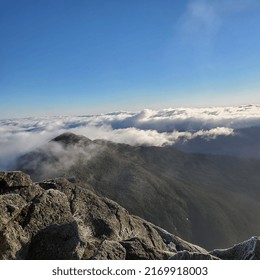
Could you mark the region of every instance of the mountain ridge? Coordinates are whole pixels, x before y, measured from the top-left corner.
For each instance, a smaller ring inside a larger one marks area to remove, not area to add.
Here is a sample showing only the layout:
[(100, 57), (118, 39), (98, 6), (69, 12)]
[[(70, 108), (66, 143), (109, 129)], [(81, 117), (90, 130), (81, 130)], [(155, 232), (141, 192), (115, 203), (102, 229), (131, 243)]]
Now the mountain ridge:
[[(250, 236), (256, 235), (260, 230), (258, 223), (260, 216), (260, 193), (259, 185), (260, 175), (258, 171), (260, 167), (260, 161), (252, 159), (242, 159), (234, 157), (216, 155), (190, 154), (179, 151), (171, 147), (135, 147), (125, 144), (119, 144), (102, 140), (87, 140), (82, 136), (69, 135), (77, 138), (76, 143), (69, 143), (60, 145), (57, 141), (51, 141), (46, 145), (20, 158), (17, 168), (29, 174), (37, 181), (60, 176), (81, 183), (101, 196), (105, 196), (119, 203), (132, 214), (137, 215), (191, 242), (206, 248), (227, 247), (240, 242)], [(44, 175), (46, 166), (48, 173)], [(66, 138), (67, 133), (60, 138)]]

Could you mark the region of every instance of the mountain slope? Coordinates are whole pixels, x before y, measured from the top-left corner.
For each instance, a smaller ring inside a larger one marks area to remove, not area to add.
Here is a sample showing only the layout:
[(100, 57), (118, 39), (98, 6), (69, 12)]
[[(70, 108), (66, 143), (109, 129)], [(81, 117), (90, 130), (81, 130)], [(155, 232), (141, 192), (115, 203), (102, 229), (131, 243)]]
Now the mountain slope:
[(209, 249), (226, 247), (239, 242), (251, 236), (259, 234), (260, 230), (259, 220), (260, 216), (260, 161), (224, 156), (217, 156), (197, 154), (189, 154), (178, 151), (171, 147), (136, 147), (99, 140), (92, 141), (84, 137), (71, 134), (63, 134), (44, 146), (20, 158), (17, 168), (30, 174), (34, 180), (41, 180), (61, 176), (82, 184), (87, 188), (94, 190), (99, 195), (109, 197), (122, 205), (132, 214), (137, 215), (189, 241)]

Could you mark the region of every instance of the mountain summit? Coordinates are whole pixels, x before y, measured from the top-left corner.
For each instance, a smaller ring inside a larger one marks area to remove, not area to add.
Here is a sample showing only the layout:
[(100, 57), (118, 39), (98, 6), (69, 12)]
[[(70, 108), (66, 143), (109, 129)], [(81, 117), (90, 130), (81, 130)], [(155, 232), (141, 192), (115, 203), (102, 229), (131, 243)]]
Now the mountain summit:
[(52, 141), (52, 142), (56, 142), (61, 143), (65, 145), (73, 145), (82, 144), (87, 145), (92, 142), (91, 141), (91, 140), (86, 137), (76, 135), (72, 133), (67, 132), (55, 137)]

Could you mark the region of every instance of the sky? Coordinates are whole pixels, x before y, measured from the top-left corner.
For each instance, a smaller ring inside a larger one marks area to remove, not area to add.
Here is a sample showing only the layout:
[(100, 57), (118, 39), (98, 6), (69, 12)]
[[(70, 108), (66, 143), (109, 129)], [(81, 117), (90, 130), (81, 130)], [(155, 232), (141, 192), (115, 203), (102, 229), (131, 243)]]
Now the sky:
[(132, 0), (0, 0), (0, 119), (34, 116), (83, 114), (96, 114), (122, 110), (138, 111), (145, 108), (158, 109), (172, 107), (235, 106), (241, 104), (260, 103), (260, 0), (145, 0), (140, 1)]

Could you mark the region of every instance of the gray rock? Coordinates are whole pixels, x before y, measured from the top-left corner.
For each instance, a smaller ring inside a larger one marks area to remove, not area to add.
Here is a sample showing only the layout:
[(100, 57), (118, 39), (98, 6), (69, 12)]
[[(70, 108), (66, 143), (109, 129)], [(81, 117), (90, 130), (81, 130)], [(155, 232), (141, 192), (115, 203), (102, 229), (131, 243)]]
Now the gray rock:
[(104, 240), (97, 249), (94, 255), (91, 259), (96, 260), (124, 260), (126, 257), (126, 251), (124, 247), (118, 242), (114, 241)]
[[(129, 239), (135, 237), (145, 239), (145, 242), (151, 247), (157, 246), (156, 247), (161, 250), (170, 250), (164, 242), (160, 235), (158, 234), (157, 230), (153, 228), (153, 225), (138, 217), (129, 215), (128, 211), (115, 202), (109, 199), (100, 197), (95, 194), (91, 191), (81, 187), (73, 185), (66, 180), (62, 179), (55, 180), (51, 180), (53, 189), (54, 188), (65, 193), (68, 198), (73, 217), (76, 219), (78, 224), (85, 229), (86, 241), (90, 238), (96, 238), (100, 240), (105, 240), (103, 239), (118, 241)], [(44, 182), (45, 186), (49, 182)]]
[(12, 220), (13, 220), (20, 214), (22, 210), (27, 204), (26, 202), (20, 195), (16, 194), (6, 194), (1, 196), (0, 197), (0, 230)]
[(184, 250), (190, 252), (195, 252), (205, 254), (207, 254), (207, 250), (201, 247), (188, 242), (180, 238), (179, 237), (169, 233), (165, 230), (161, 228), (154, 225), (153, 224), (153, 228), (156, 230), (163, 240), (164, 243), (167, 244), (168, 247), (173, 247), (173, 251), (177, 252), (178, 251), (182, 251)]
[(228, 260), (259, 260), (260, 258), (260, 237), (255, 236), (241, 243), (237, 244), (230, 248), (226, 249), (221, 249), (213, 250), (213, 251), (209, 253), (221, 259)]
[(16, 172), (0, 172), (0, 184), (1, 188), (6, 187), (12, 188), (15, 187), (26, 187), (32, 185), (33, 183), (29, 175), (19, 171), (14, 171)]
[(1, 188), (0, 197), (0, 259), (24, 259), (27, 253), (28, 244), (31, 238), (40, 230), (52, 224), (62, 224), (73, 220), (70, 209), (70, 206), (66, 196), (62, 193), (56, 190), (51, 190), (45, 191), (36, 184), (33, 184), (29, 176), (21, 172), (0, 172), (0, 190)]
[(137, 259), (141, 260), (166, 259), (260, 259), (260, 249), (259, 236), (251, 239), (226, 250), (215, 250), (209, 253), (205, 249), (190, 243), (139, 217), (130, 215), (128, 211), (112, 200), (97, 195), (87, 188), (78, 185), (62, 178), (46, 181), (35, 185), (26, 174), (19, 172), (0, 172), (0, 259), (79, 259), (83, 260), (90, 259)]
[(26, 254), (26, 246), (29, 241), (30, 240), (28, 235), (19, 224), (15, 221), (14, 221), (12, 222), (11, 222), (3, 228), (0, 232), (0, 260), (24, 259)]
[(50, 225), (55, 224), (60, 224), (67, 223), (73, 221), (73, 218), (70, 210), (70, 206), (66, 195), (61, 192), (57, 190), (50, 189), (46, 191), (41, 195), (36, 197), (31, 203), (28, 208), (26, 215), (23, 220), (23, 224), (24, 230), (28, 232), (32, 235), (44, 228)]
[(170, 257), (170, 260), (218, 260), (220, 259), (209, 254), (203, 253), (194, 252), (186, 251), (181, 251), (174, 255), (175, 256)]
[(129, 260), (160, 260), (167, 259), (173, 255), (175, 253), (171, 252), (165, 251), (159, 249), (155, 247), (150, 247), (145, 241), (141, 240), (138, 238), (132, 238), (132, 239), (121, 241), (120, 244), (125, 248), (126, 252), (126, 259)]
[(28, 249), (28, 253), (27, 258), (33, 260), (71, 260), (80, 259), (84, 251), (84, 247), (81, 243), (79, 236), (76, 222), (71, 222), (71, 223), (56, 225), (54, 224), (47, 227), (37, 233), (32, 239)]
[(16, 171), (14, 172), (0, 172), (0, 195), (7, 194), (17, 194), (21, 196), (25, 201), (29, 202), (36, 196), (42, 193), (44, 191), (36, 184), (34, 184), (30, 178), (30, 176), (22, 172)]

